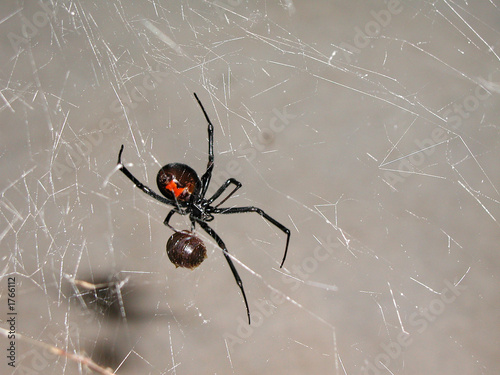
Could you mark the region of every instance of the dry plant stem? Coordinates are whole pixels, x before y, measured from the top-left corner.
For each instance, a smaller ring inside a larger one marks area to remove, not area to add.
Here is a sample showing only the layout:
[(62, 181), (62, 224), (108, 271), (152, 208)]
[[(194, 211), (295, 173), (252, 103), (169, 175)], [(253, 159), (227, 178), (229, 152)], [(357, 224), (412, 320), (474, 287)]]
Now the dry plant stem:
[[(99, 374), (106, 375), (116, 375), (112, 370), (103, 368), (94, 362), (91, 358), (81, 355), (69, 353), (61, 349), (49, 344), (24, 336), (20, 334), (16, 333), (16, 339), (25, 342), (30, 343), (41, 348), (47, 349), (52, 353), (64, 357), (66, 357), (73, 361), (82, 365)], [(8, 331), (4, 328), (0, 327), (0, 335), (1, 335), (7, 338), (8, 336)]]

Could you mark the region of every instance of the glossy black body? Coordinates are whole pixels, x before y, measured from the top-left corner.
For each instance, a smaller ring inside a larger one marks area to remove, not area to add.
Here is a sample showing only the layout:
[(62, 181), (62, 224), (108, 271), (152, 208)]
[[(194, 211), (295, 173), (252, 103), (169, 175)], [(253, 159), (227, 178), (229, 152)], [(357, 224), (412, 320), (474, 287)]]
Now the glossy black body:
[[(195, 171), (190, 167), (181, 163), (174, 163), (168, 164), (161, 168), (157, 176), (158, 187), (163, 196), (159, 195), (143, 184), (120, 162), (124, 147), (122, 144), (118, 157), (118, 169), (142, 191), (158, 201), (174, 207), (166, 216), (164, 224), (175, 232), (167, 242), (167, 252), (170, 260), (178, 267), (193, 268), (199, 265), (206, 256), (206, 248), (202, 241), (192, 233), (197, 224), (212, 238), (222, 250), (223, 254), (242, 293), (247, 312), (248, 320), (250, 325), (250, 312), (242, 281), (235, 267), (224, 242), (214, 230), (207, 224), (214, 219), (214, 214), (227, 214), (255, 212), (287, 235), (284, 255), (280, 267), (284, 264), (287, 254), (290, 237), (290, 230), (259, 208), (254, 206), (242, 207), (219, 207), (233, 195), (243, 185), (234, 178), (229, 178), (209, 199), (205, 198), (210, 182), (214, 165), (213, 138), (213, 126), (202, 104), (195, 93), (194, 95), (208, 123), (208, 161), (206, 170), (200, 179)], [(169, 224), (171, 217), (176, 213), (182, 215), (188, 215), (191, 223), (191, 232), (185, 231), (179, 231)], [(212, 205), (225, 191), (230, 185), (234, 185), (233, 190), (216, 205)]]
[(166, 246), (168, 256), (171, 262), (177, 267), (182, 267), (192, 269), (200, 265), (207, 256), (206, 248), (202, 240), (197, 237), (191, 232), (184, 230), (179, 232), (175, 232), (169, 239)]
[[(167, 198), (173, 201), (176, 199), (181, 206), (186, 206), (191, 199), (192, 196), (198, 196), (201, 185), (201, 182), (196, 172), (192, 168), (185, 164), (179, 163), (170, 163), (160, 169), (157, 175), (157, 186), (161, 193)], [(173, 182), (179, 190), (182, 190), (182, 193), (178, 194), (168, 188)]]

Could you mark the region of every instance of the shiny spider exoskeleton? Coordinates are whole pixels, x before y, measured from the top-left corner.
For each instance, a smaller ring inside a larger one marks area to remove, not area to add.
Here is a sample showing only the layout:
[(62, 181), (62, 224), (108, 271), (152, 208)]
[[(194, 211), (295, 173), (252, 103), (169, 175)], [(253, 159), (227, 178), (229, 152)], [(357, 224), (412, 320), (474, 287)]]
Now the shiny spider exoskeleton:
[[(256, 212), (287, 235), (285, 250), (280, 267), (282, 267), (287, 254), (290, 237), (290, 230), (264, 212), (262, 209), (253, 206), (245, 207), (236, 207), (218, 208), (242, 186), (240, 182), (232, 178), (228, 179), (209, 199), (204, 198), (210, 183), (214, 164), (213, 141), (213, 126), (201, 102), (195, 93), (194, 95), (208, 123), (208, 163), (206, 171), (200, 179), (195, 171), (186, 164), (178, 163), (170, 163), (161, 168), (157, 176), (157, 185), (163, 197), (156, 193), (136, 179), (122, 163), (121, 158), (124, 146), (120, 148), (118, 159), (118, 167), (138, 188), (151, 197), (163, 203), (174, 207), (165, 218), (164, 224), (173, 230), (174, 234), (169, 239), (166, 246), (169, 259), (176, 267), (195, 268), (206, 258), (206, 248), (203, 242), (194, 234), (195, 224), (200, 225), (208, 235), (214, 239), (223, 252), (225, 258), (242, 293), (246, 307), (248, 319), (250, 325), (250, 313), (248, 304), (241, 279), (222, 240), (218, 235), (207, 223), (214, 219), (214, 214), (226, 214)], [(188, 215), (191, 222), (191, 231), (178, 231), (168, 223), (175, 212), (181, 215)], [(234, 188), (221, 202), (214, 206), (211, 204), (233, 183)]]

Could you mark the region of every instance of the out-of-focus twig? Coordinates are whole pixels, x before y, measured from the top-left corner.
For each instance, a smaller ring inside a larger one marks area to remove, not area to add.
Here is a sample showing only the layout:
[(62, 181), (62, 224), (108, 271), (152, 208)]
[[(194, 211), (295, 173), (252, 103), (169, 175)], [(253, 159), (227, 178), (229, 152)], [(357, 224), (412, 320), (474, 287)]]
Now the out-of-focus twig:
[[(90, 358), (86, 356), (67, 352), (61, 349), (54, 346), (22, 335), (16, 332), (16, 339), (25, 342), (30, 343), (41, 348), (47, 349), (52, 353), (60, 356), (65, 357), (88, 368), (97, 373), (103, 375), (116, 375), (111, 369), (107, 369), (102, 367), (97, 364)], [(1, 326), (0, 329), (0, 335), (8, 338), (9, 331)]]

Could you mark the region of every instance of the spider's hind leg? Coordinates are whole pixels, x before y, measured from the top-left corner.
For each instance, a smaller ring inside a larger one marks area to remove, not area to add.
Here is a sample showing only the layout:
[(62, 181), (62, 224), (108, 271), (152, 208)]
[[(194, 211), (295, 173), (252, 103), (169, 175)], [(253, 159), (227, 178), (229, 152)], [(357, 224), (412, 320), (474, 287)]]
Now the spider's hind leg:
[(180, 213), (177, 211), (178, 210), (174, 208), (169, 212), (164, 221), (163, 224), (168, 227), (172, 230), (177, 233), (179, 231), (175, 229), (172, 225), (169, 224), (170, 220), (174, 213)]
[(217, 234), (209, 225), (202, 221), (198, 221), (198, 223), (205, 231), (209, 235), (217, 242), (218, 246), (222, 249), (224, 257), (225, 257), (232, 272), (236, 282), (240, 289), (242, 293), (247, 312), (248, 320), (249, 324), (251, 323), (250, 318), (250, 314), (249, 307), (243, 286), (242, 281), (230, 257), (226, 246), (222, 240)]

